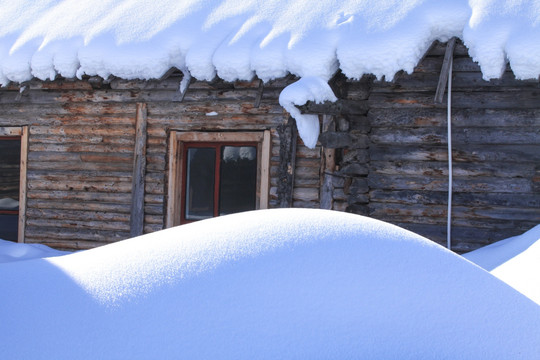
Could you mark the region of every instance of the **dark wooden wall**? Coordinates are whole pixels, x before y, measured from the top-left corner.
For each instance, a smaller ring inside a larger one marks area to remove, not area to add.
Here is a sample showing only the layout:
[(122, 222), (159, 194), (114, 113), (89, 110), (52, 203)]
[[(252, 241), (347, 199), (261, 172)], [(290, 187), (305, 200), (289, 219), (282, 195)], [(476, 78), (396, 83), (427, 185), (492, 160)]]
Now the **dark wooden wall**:
[[(477, 64), (472, 61), (463, 45), (458, 44), (454, 57), (452, 98), (453, 184), (452, 233), (453, 249), (461, 253), (504, 238), (522, 233), (540, 222), (540, 90), (538, 81), (517, 81), (509, 68), (500, 80), (484, 81)], [(448, 185), (447, 118), (446, 94), (443, 104), (434, 104), (434, 98), (445, 49), (441, 44), (435, 44), (413, 74), (398, 74), (393, 82), (377, 81), (368, 77), (363, 79), (365, 92), (358, 91), (359, 83), (352, 83), (346, 96), (348, 100), (368, 101), (368, 109), (365, 114), (344, 114), (351, 124), (349, 132), (356, 140), (342, 150), (342, 175), (346, 167), (354, 166), (357, 173), (345, 178), (344, 193), (349, 196), (338, 199), (346, 202), (347, 210), (391, 222), (426, 236), (442, 244), (446, 244), (447, 194)], [(365, 138), (358, 134), (366, 134), (368, 145)]]

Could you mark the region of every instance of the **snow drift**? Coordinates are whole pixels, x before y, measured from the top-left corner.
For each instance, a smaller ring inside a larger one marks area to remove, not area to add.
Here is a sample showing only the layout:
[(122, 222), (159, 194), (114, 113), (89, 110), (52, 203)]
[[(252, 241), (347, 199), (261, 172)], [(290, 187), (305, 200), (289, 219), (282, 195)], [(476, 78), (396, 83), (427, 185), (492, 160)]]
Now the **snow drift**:
[(484, 247), (464, 255), (464, 257), (485, 269), (498, 278), (507, 283), (540, 305), (540, 224), (522, 235), (506, 239)]
[(540, 307), (482, 269), (424, 238), (389, 224), (355, 215), (321, 210), (281, 209), (257, 211), (220, 217), (151, 234), (79, 253), (53, 258), (0, 264), (0, 288), (4, 294), (0, 311), (1, 358), (109, 359), (164, 358), (191, 359), (272, 359), (425, 358), (478, 359), (511, 358), (535, 359), (540, 351)]

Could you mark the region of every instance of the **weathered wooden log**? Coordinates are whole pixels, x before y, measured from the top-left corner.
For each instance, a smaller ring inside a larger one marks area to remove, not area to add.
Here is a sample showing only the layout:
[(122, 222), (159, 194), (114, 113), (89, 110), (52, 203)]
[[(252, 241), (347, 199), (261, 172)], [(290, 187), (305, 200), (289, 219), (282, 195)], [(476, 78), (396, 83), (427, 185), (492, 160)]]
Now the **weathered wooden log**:
[(296, 164), (297, 131), (295, 122), (291, 117), (286, 124), (278, 126), (277, 129), (279, 135), (280, 147), (280, 159), (278, 173), (278, 191), (279, 207), (290, 207), (292, 206)]
[(353, 114), (366, 114), (369, 108), (367, 100), (359, 100), (355, 101), (349, 100), (339, 99), (334, 102), (327, 101), (323, 103), (316, 103), (309, 101), (304, 105), (297, 106), (302, 114), (323, 114), (330, 115)]
[(133, 158), (133, 170), (131, 196), (132, 196), (130, 222), (129, 227), (131, 237), (142, 235), (144, 227), (144, 205), (145, 183), (146, 162), (147, 114), (147, 106), (143, 103), (138, 103), (136, 110), (136, 137)]

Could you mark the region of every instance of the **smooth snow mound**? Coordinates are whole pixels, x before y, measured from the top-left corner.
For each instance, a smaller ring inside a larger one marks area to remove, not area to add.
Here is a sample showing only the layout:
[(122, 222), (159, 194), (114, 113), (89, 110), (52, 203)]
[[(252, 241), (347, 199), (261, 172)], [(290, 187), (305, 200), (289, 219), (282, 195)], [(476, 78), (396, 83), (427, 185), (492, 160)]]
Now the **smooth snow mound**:
[(257, 211), (220, 217), (150, 234), (99, 248), (57, 258), (0, 264), (0, 288), (4, 295), (0, 312), (0, 358), (49, 359), (139, 359), (157, 358), (180, 359), (428, 359), (483, 359), (506, 358), (536, 359), (540, 351), (540, 307), (482, 269), (426, 239), (392, 225), (356, 215), (321, 210), (281, 209)]
[(540, 225), (538, 225), (522, 235), (506, 239), (484, 247), (464, 255), (464, 257), (490, 272), (495, 276), (516, 289), (540, 305)]
[(42, 244), (29, 244), (17, 243), (1, 239), (0, 240), (0, 263), (10, 262), (38, 258), (51, 257), (69, 254), (69, 252), (59, 251)]

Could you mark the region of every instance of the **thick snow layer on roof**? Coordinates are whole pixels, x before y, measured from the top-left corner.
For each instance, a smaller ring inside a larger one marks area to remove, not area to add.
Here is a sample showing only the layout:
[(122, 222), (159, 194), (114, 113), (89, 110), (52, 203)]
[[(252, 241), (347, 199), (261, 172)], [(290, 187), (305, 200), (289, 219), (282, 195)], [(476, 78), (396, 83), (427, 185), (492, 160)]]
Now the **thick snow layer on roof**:
[(538, 225), (522, 235), (503, 240), (479, 249), (464, 255), (464, 257), (485, 269), (495, 276), (504, 281), (533, 300), (540, 305), (540, 225)]
[(95, 249), (54, 258), (0, 264), (0, 289), (4, 295), (0, 309), (0, 359), (140, 359), (156, 358), (179, 359), (431, 359), (438, 358), (461, 359), (536, 359), (540, 349), (540, 307), (513, 289), (474, 264), (424, 238), (386, 223), (347, 213), (302, 209), (279, 209), (258, 211), (221, 217), (162, 231)]
[(540, 74), (540, 2), (536, 0), (452, 0), (356, 0), (342, 1), (270, 0), (266, 1), (246, 0), (207, 1), (203, 0), (135, 0), (82, 2), (78, 0), (1, 0), (0, 6), (0, 81), (4, 84), (9, 81), (22, 82), (31, 78), (50, 79), (59, 74), (66, 77), (93, 75), (148, 79), (159, 77), (173, 66), (189, 71), (195, 78), (211, 80), (216, 74), (226, 80), (249, 79), (256, 75), (265, 80), (283, 76), (288, 72), (301, 76), (318, 76), (326, 80), (340, 67), (348, 77), (358, 78), (367, 73), (390, 78), (399, 70), (411, 71), (434, 40), (445, 40), (453, 36), (462, 38), (488, 78), (500, 76), (507, 59), (518, 78), (537, 78)]

